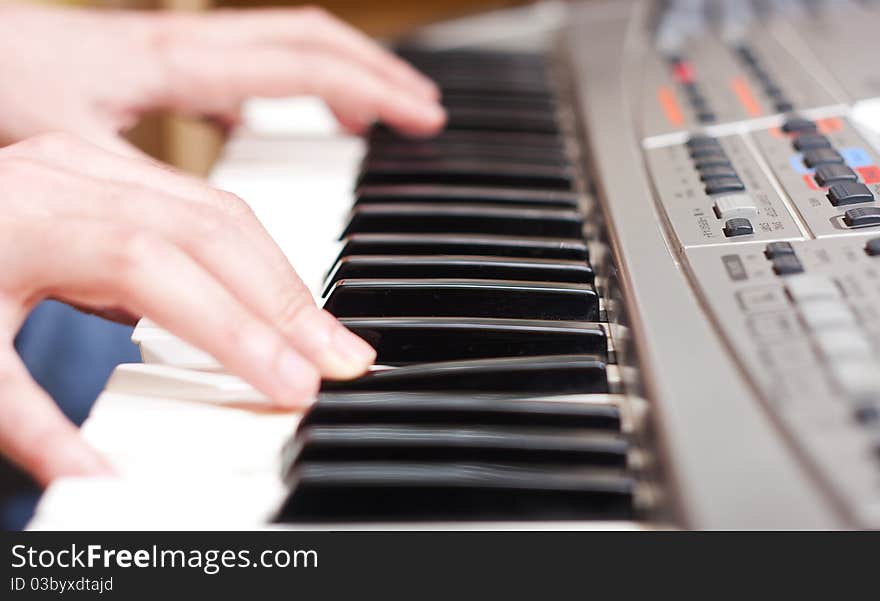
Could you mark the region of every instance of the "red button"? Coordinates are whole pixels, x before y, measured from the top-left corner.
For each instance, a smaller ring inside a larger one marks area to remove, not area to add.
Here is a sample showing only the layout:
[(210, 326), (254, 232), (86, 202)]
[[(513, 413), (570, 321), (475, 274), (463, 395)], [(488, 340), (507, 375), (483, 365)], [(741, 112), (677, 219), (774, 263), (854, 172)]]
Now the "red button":
[(808, 174), (803, 174), (803, 178), (807, 185), (811, 190), (818, 190), (820, 189), (814, 179), (812, 175)]
[(676, 81), (682, 84), (692, 83), (695, 79), (695, 72), (692, 65), (687, 62), (680, 62), (675, 64), (673, 71), (673, 74)]
[(856, 170), (865, 184), (871, 184), (880, 183), (880, 168), (874, 165), (856, 168)]

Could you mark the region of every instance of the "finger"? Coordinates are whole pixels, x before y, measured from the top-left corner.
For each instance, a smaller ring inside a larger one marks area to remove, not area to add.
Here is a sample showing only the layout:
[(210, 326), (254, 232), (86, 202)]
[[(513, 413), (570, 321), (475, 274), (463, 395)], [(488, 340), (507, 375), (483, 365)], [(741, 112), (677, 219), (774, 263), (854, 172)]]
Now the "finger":
[(372, 72), (377, 76), (391, 81), (407, 90), (428, 100), (437, 100), (440, 95), (438, 86), (403, 60), (383, 48), (369, 37), (320, 8), (309, 7), (289, 10), (219, 11), (207, 19), (191, 19), (190, 23), (197, 37), (191, 33), (183, 39), (201, 39), (213, 44), (258, 44), (264, 46), (272, 41), (298, 49), (328, 52), (343, 60), (359, 64)]
[(47, 486), (53, 479), (64, 476), (92, 476), (113, 474), (108, 462), (82, 439), (76, 427), (66, 419), (53, 401), (32, 379), (24, 366), (16, 356), (11, 344), (6, 341), (0, 355), (0, 453), (34, 477), (39, 484)]
[(168, 101), (176, 108), (194, 108), (202, 112), (214, 112), (233, 101), (239, 101), (249, 96), (276, 97), (303, 94), (313, 94), (321, 97), (348, 122), (367, 125), (379, 119), (407, 134), (422, 136), (431, 135), (439, 131), (445, 123), (446, 115), (440, 104), (401, 91), (399, 87), (376, 76), (361, 66), (325, 53), (258, 47), (246, 51), (197, 48), (176, 49), (167, 59), (171, 65), (172, 81), (168, 86), (178, 92)]
[(29, 270), (31, 286), (36, 290), (44, 290), (47, 295), (90, 306), (119, 306), (148, 318), (187, 341), (211, 354), (232, 372), (242, 377), (281, 406), (294, 407), (312, 402), (319, 383), (318, 371), (273, 328), (246, 309), (208, 272), (174, 244), (158, 236), (129, 228), (110, 226), (90, 220), (68, 218), (61, 227), (57, 219), (49, 217), (39, 224), (45, 230), (37, 240), (45, 240), (39, 251), (40, 268)]
[[(376, 358), (372, 347), (347, 330), (337, 321), (315, 307), (310, 293), (281, 254), (274, 262), (265, 260), (251, 235), (232, 218), (208, 203), (191, 202), (165, 193), (168, 188), (191, 196), (217, 192), (198, 180), (178, 177), (174, 173), (146, 168), (142, 163), (87, 148), (77, 154), (79, 162), (85, 162), (94, 176), (105, 180), (117, 174), (129, 174), (133, 178), (126, 182), (91, 181), (81, 176), (56, 182), (53, 189), (66, 191), (61, 195), (55, 193), (42, 203), (56, 216), (85, 217), (105, 221), (111, 215), (116, 222), (135, 228), (146, 228), (170, 239), (190, 254), (251, 310), (279, 328), (295, 348), (316, 365), (325, 377), (339, 379), (351, 378), (363, 373)], [(35, 175), (44, 181), (58, 177), (57, 171)], [(152, 186), (162, 183), (161, 190), (145, 187), (144, 182)], [(65, 166), (62, 158), (56, 166)], [(260, 233), (271, 242), (261, 228)], [(272, 247), (280, 254), (273, 242)]]

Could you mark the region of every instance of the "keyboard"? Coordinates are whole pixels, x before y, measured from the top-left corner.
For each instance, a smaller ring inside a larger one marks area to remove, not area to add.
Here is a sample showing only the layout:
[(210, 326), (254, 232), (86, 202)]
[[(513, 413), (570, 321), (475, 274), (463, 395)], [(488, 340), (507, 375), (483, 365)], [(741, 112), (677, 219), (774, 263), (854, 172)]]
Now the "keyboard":
[(880, 526), (880, 84), (873, 65), (880, 6), (873, 2), (661, 3), (625, 0), (576, 4), (548, 2), (440, 24), (401, 42), (398, 52), (439, 83), (450, 124), (437, 138), (413, 141), (378, 125), (361, 139), (341, 134), (320, 101), (306, 99), (252, 100), (210, 179), (246, 199), (326, 309), (377, 349), (377, 366), (356, 381), (324, 383), (315, 405), (302, 415), (266, 410), (260, 394), (223, 370), (214, 359), (144, 319), (134, 333), (145, 363), (118, 367), (83, 428), (84, 436), (116, 465), (119, 478), (62, 480), (49, 487), (30, 529), (428, 528), (605, 529), (699, 528), (872, 528)]

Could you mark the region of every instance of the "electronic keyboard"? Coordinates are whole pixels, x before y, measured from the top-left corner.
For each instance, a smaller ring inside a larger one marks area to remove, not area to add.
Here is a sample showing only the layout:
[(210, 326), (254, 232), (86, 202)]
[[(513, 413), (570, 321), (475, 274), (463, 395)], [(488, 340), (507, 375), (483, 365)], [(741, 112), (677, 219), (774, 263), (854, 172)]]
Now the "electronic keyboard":
[(244, 197), (307, 283), (317, 302), (377, 349), (377, 367), (352, 382), (324, 382), (316, 403), (302, 415), (271, 410), (257, 391), (222, 369), (213, 358), (144, 319), (134, 333), (145, 364), (119, 366), (83, 428), (84, 437), (114, 464), (120, 477), (64, 479), (49, 487), (29, 527), (33, 529), (476, 528), (532, 529), (775, 528), (871, 528), (880, 526), (880, 76), (876, 68), (880, 6), (873, 2), (655, 2), (625, 0), (581, 3), (547, 2), (432, 26), (398, 43), (397, 52), (439, 83), (449, 116), (448, 128), (432, 140), (409, 140), (377, 124), (363, 139), (343, 135), (319, 100), (254, 100), (210, 176), (213, 184)]

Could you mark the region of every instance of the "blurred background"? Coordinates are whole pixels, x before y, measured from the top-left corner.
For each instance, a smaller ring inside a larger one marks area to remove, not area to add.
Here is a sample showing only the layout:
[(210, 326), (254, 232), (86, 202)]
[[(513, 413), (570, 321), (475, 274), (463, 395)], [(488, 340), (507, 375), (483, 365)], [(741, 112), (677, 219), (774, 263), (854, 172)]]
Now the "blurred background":
[[(268, 7), (307, 5), (319, 5), (374, 37), (386, 39), (404, 34), (421, 25), (502, 7), (526, 3), (522, 0), (420, 0), (407, 2), (398, 0), (326, 0), (307, 2), (284, 0), (29, 0), (33, 3), (78, 5), (91, 7), (181, 10), (197, 11), (215, 8)], [(190, 172), (205, 175), (216, 158), (223, 141), (223, 133), (215, 125), (170, 115), (154, 115), (144, 120), (129, 136), (138, 146), (155, 156)], [(16, 0), (21, 4), (28, 0)]]

